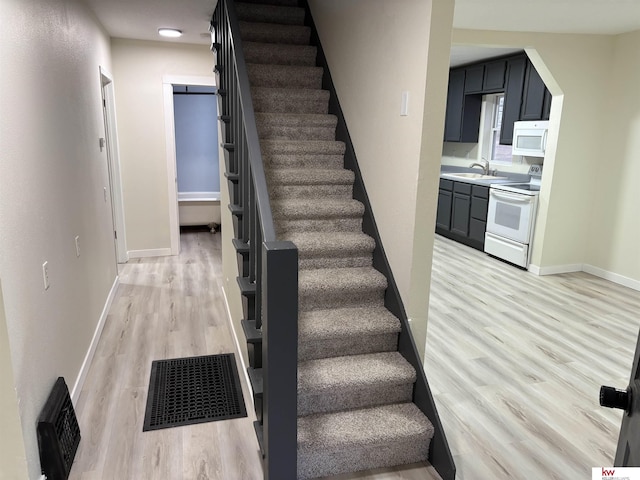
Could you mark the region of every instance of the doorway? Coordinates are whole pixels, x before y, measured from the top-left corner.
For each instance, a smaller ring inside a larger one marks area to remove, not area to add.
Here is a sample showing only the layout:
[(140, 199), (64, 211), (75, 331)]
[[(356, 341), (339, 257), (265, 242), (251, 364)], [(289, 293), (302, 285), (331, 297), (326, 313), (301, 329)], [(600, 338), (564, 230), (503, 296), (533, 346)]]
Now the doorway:
[(180, 227), (178, 193), (178, 174), (176, 154), (175, 114), (174, 97), (174, 87), (215, 87), (215, 77), (183, 76), (167, 75), (163, 77), (163, 92), (165, 119), (165, 129), (168, 190), (169, 206), (170, 240), (171, 255), (178, 255), (180, 252)]
[(105, 130), (105, 137), (100, 139), (100, 151), (106, 150), (112, 213), (114, 230), (115, 255), (117, 263), (125, 263), (129, 260), (126, 245), (126, 239), (124, 217), (124, 210), (121, 179), (116, 123), (114, 88), (112, 75), (100, 66), (101, 87)]

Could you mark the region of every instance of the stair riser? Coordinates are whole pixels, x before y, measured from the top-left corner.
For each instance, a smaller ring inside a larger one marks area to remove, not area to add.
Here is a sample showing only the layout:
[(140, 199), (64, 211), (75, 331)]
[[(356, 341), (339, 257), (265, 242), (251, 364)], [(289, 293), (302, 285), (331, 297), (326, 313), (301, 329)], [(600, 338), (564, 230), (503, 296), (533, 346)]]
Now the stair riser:
[(299, 270), (305, 270), (325, 268), (346, 268), (369, 267), (372, 265), (372, 259), (371, 254), (360, 256), (338, 256), (341, 254), (337, 253), (332, 256), (307, 258), (299, 258)]
[(334, 156), (340, 155), (342, 157), (345, 151), (344, 143), (340, 142), (329, 142), (325, 141), (309, 142), (281, 142), (265, 140), (261, 142), (261, 150), (263, 154), (272, 155), (302, 155), (325, 156), (329, 155)]
[(240, 27), (241, 37), (243, 41), (279, 44), (308, 45), (310, 38), (310, 30), (308, 27), (292, 26), (288, 26), (248, 23), (240, 22)]
[(327, 289), (326, 291), (304, 292), (299, 292), (299, 307), (300, 311), (319, 309), (344, 308), (360, 306), (364, 304), (371, 305), (379, 305), (383, 303), (384, 289), (346, 290), (341, 290)]
[(288, 25), (304, 25), (304, 10), (299, 8), (286, 7), (282, 8), (268, 8), (271, 7), (258, 4), (244, 5), (240, 3), (236, 3), (237, 14), (239, 21), (270, 23)]
[(319, 98), (315, 95), (303, 96), (290, 96), (284, 97), (272, 95), (263, 95), (257, 94), (253, 96), (253, 105), (256, 112), (282, 113), (317, 114), (328, 114), (328, 98)]
[(411, 402), (413, 390), (413, 383), (410, 384), (392, 385), (380, 384), (366, 388), (361, 387), (342, 391), (334, 389), (330, 392), (324, 391), (308, 394), (299, 391), (298, 398), (298, 416), (312, 415), (318, 413), (326, 413), (389, 404)]
[(335, 219), (303, 220), (281, 220), (277, 221), (278, 230), (285, 234), (296, 232), (333, 232), (337, 231), (348, 232), (357, 232), (362, 230), (362, 218), (337, 218)]
[(280, 168), (287, 169), (292, 168), (315, 169), (340, 169), (344, 168), (344, 159), (342, 155), (323, 155), (319, 154), (315, 155), (277, 154), (271, 154), (263, 153), (263, 162), (271, 169)]
[(244, 48), (245, 54), (245, 63), (280, 65), (303, 66), (315, 67), (317, 53), (315, 49), (311, 49), (306, 47), (292, 48), (287, 49), (283, 48), (259, 48), (248, 45)]
[(322, 89), (322, 70), (317, 71), (314, 69), (313, 73), (308, 73), (304, 75), (292, 75), (287, 72), (279, 73), (271, 70), (265, 71), (260, 70), (249, 67), (249, 77), (251, 85), (257, 87), (284, 88)]
[(261, 139), (278, 140), (306, 140), (310, 141), (317, 140), (335, 140), (335, 127), (296, 127), (280, 126), (258, 125), (259, 136)]
[(305, 480), (355, 471), (415, 463), (423, 461), (427, 458), (431, 439), (427, 437), (417, 435), (411, 438), (389, 444), (372, 445), (366, 448), (342, 449), (338, 451), (319, 451), (315, 449), (298, 448), (298, 480)]
[(390, 333), (388, 334), (362, 336), (322, 340), (312, 339), (299, 339), (298, 350), (298, 360), (303, 361), (341, 356), (366, 354), (380, 352), (389, 352), (397, 350), (398, 333)]
[(242, 3), (263, 4), (276, 5), (281, 6), (298, 7), (298, 0), (242, 0)]
[(303, 186), (280, 185), (272, 187), (272, 198), (299, 198), (303, 199), (308, 198), (324, 198), (328, 197), (333, 198), (339, 198), (348, 199), (352, 198), (353, 185), (331, 185)]

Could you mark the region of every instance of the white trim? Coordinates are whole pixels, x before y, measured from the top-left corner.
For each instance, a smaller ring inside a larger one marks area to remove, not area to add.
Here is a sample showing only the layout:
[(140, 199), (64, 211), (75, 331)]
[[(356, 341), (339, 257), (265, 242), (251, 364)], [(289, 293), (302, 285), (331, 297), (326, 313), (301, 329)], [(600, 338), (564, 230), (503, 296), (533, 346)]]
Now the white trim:
[(163, 83), (163, 96), (165, 123), (166, 154), (169, 206), (169, 219), (171, 255), (178, 255), (180, 251), (179, 232), (180, 234), (177, 185), (177, 173), (175, 143), (174, 109), (173, 100), (173, 85), (183, 85), (216, 86), (215, 76), (195, 76), (173, 75), (163, 75), (162, 79)]
[(224, 287), (225, 286), (221, 286), (223, 292), (223, 296), (227, 313), (227, 318), (229, 322), (234, 339), (236, 347), (236, 351), (240, 359), (245, 378), (248, 388), (251, 392), (250, 399), (252, 406), (255, 410), (252, 385), (250, 379), (248, 375), (248, 371), (240, 345), (233, 323), (232, 319), (232, 315), (230, 309), (226, 291)]
[(178, 202), (189, 202), (220, 201), (221, 197), (220, 192), (178, 192)]
[(99, 341), (106, 322), (107, 317), (113, 301), (117, 292), (119, 284), (119, 276), (116, 276), (110, 291), (107, 297), (96, 327), (92, 340), (83, 362), (77, 378), (71, 393), (71, 397), (74, 404), (77, 404), (85, 380), (95, 353)]
[(171, 248), (161, 248), (157, 249), (132, 250), (131, 249), (128, 253), (130, 259), (137, 258), (156, 257), (167, 256), (171, 256), (172, 252)]
[(174, 112), (173, 97), (173, 89), (172, 85), (168, 83), (163, 83), (163, 93), (165, 124), (166, 152), (167, 169), (169, 209), (170, 247), (170, 255), (179, 255), (180, 251), (179, 240), (179, 220), (177, 196), (177, 172), (176, 161), (175, 138)]
[(615, 283), (635, 290), (640, 291), (640, 281), (612, 272), (604, 270), (604, 269), (587, 264), (583, 264), (583, 271), (585, 272), (604, 279)]
[(554, 265), (554, 266), (541, 267), (531, 264), (530, 264), (528, 268), (531, 272), (535, 274), (540, 276), (557, 274), (577, 272), (583, 271), (583, 265), (581, 264)]
[(119, 157), (119, 146), (117, 132), (117, 125), (114, 86), (113, 81), (113, 75), (100, 65), (99, 69), (101, 77), (101, 94), (105, 107), (103, 113), (105, 125), (105, 136), (107, 140), (107, 157), (109, 168), (109, 176), (114, 228), (118, 234), (115, 240), (116, 258), (118, 263), (126, 263), (128, 259), (126, 243), (125, 217), (120, 164)]

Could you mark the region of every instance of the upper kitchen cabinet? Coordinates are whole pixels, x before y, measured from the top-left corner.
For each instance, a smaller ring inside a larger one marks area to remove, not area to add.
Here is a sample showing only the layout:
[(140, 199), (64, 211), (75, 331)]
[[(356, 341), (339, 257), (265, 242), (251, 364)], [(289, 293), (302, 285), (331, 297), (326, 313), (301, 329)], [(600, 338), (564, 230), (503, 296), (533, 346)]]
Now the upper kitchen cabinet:
[(447, 99), (447, 105), (445, 123), (444, 141), (453, 142), (478, 142), (480, 115), (482, 100), (481, 95), (465, 95), (465, 82), (466, 74), (465, 69), (455, 69), (450, 71)]
[(551, 96), (539, 74), (531, 63), (527, 61), (527, 64), (520, 116), (520, 120), (528, 120), (535, 121), (549, 118), (550, 100)]
[(548, 120), (552, 96), (526, 55), (524, 53), (455, 68), (450, 70), (444, 140), (448, 142), (464, 142), (473, 143), (478, 142), (482, 101), (482, 95), (504, 92), (505, 96), (500, 141), (504, 145), (512, 145), (514, 122), (521, 120)]
[(485, 66), (483, 64), (479, 64), (465, 69), (465, 88), (464, 90), (465, 94), (483, 93), (483, 86)]
[(512, 145), (513, 136), (514, 122), (520, 120), (520, 115), (524, 82), (526, 66), (528, 61), (526, 56), (520, 56), (508, 60), (506, 68), (505, 95), (502, 123), (502, 127), (500, 137), (500, 144)]
[(489, 62), (484, 65), (484, 70), (483, 87), (484, 93), (492, 93), (504, 91), (505, 74), (506, 68), (506, 61), (503, 59), (501, 60)]

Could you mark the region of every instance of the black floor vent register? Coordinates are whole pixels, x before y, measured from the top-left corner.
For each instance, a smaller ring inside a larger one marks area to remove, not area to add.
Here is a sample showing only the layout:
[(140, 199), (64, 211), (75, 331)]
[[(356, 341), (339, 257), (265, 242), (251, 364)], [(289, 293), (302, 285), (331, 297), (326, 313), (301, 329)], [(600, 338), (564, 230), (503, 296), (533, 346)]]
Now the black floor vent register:
[(247, 415), (235, 360), (234, 353), (225, 354), (153, 361), (152, 365), (143, 431), (155, 430), (186, 425), (243, 417)]

